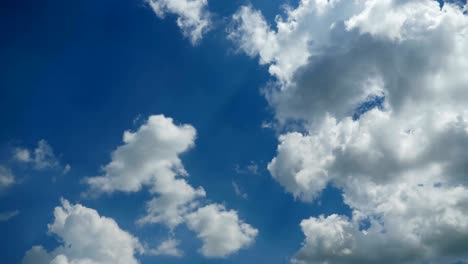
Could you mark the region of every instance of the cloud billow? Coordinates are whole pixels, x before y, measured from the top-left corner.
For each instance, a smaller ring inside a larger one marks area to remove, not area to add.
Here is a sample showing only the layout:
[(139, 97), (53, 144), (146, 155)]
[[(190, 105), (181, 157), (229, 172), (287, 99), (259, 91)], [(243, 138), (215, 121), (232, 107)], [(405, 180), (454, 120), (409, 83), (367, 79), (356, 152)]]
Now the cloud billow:
[[(334, 214), (302, 220), (301, 227), (306, 238), (302, 247), (293, 258), (294, 263), (419, 263), (423, 261), (446, 263), (468, 258), (468, 194), (466, 161), (468, 157), (468, 77), (468, 18), (465, 13), (466, 6), (445, 3), (441, 9), (439, 2), (428, 0), (399, 1), (395, 0), (329, 1), (303, 0), (295, 7), (288, 7), (284, 16), (277, 16), (275, 28), (269, 25), (260, 13), (251, 6), (242, 6), (234, 16), (229, 36), (248, 55), (259, 58), (261, 64), (267, 64), (276, 83), (265, 90), (266, 98), (274, 110), (278, 123), (287, 131), (289, 122), (303, 122), (302, 130), (298, 132), (290, 130), (280, 136), (277, 154), (268, 165), (269, 172), (287, 191), (302, 201), (313, 202), (327, 185), (332, 184), (342, 190), (345, 203), (353, 209), (352, 218)], [(382, 98), (377, 107), (361, 107), (376, 98)], [(369, 222), (369, 228), (361, 228), (363, 222)]]

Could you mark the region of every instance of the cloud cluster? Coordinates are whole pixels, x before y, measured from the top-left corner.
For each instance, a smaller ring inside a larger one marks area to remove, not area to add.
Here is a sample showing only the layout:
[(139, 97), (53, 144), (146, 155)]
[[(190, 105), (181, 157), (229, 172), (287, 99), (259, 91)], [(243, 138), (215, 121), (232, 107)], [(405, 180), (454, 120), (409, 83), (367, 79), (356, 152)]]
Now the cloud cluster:
[(158, 17), (163, 18), (167, 14), (175, 14), (177, 17), (177, 24), (182, 31), (183, 35), (191, 40), (192, 44), (197, 44), (202, 38), (205, 33), (210, 29), (211, 25), (210, 14), (207, 8), (208, 4), (208, 0), (146, 0)]
[(97, 211), (83, 206), (79, 204), (72, 205), (66, 200), (62, 200), (62, 205), (55, 208), (54, 214), (55, 218), (53, 223), (48, 225), (49, 232), (57, 236), (62, 244), (51, 252), (47, 252), (42, 246), (35, 246), (26, 253), (23, 259), (23, 264), (139, 264), (134, 255), (138, 252), (142, 252), (143, 249), (138, 240), (130, 234), (122, 230), (113, 219), (100, 216)]
[(327, 185), (332, 184), (343, 191), (344, 202), (354, 211), (351, 217), (335, 215), (310, 218), (302, 221), (301, 226), (306, 238), (303, 246), (292, 260), (298, 263), (418, 263), (422, 261), (445, 263), (467, 258), (468, 220), (467, 160), (468, 156), (468, 79), (465, 73), (468, 69), (468, 17), (464, 13), (467, 7), (445, 3), (442, 8), (437, 1), (425, 0), (400, 1), (396, 0), (361, 0), (355, 1), (333, 0), (301, 0), (296, 8), (287, 7), (285, 16), (276, 17), (276, 28), (272, 28), (258, 11), (249, 6), (242, 7), (234, 16), (230, 36), (244, 52), (252, 56), (258, 56), (261, 64), (268, 64), (270, 72), (278, 81), (266, 90), (267, 100), (274, 109), (278, 122), (288, 129), (288, 123), (301, 121), (300, 131), (289, 131), (280, 136), (277, 156), (268, 165), (269, 172), (288, 192), (303, 201), (313, 201)]
[[(148, 121), (135, 132), (126, 131), (123, 138), (124, 144), (116, 149), (112, 154), (112, 161), (103, 168), (104, 174), (96, 177), (87, 178), (86, 182), (90, 187), (90, 192), (95, 194), (102, 193), (111, 193), (116, 191), (129, 192), (138, 192), (144, 187), (148, 187), (150, 191), (155, 197), (146, 203), (147, 215), (138, 220), (139, 224), (154, 223), (161, 223), (172, 229), (185, 222), (191, 226), (199, 214), (205, 211), (201, 208), (206, 193), (202, 187), (194, 188), (185, 180), (188, 175), (183, 166), (179, 156), (194, 146), (196, 131), (191, 125), (176, 125), (172, 119), (161, 115), (149, 116)], [(211, 204), (216, 210), (202, 221), (210, 221), (219, 225), (218, 233), (226, 229), (232, 230), (233, 234), (229, 236), (217, 235), (212, 231), (205, 235), (205, 230), (202, 226), (194, 225), (192, 229), (201, 237), (204, 243), (203, 248), (208, 247), (213, 243), (224, 243), (224, 246), (209, 251), (201, 250), (206, 257), (223, 257), (251, 244), (257, 232), (254, 228), (238, 219), (236, 211), (227, 211), (221, 205)], [(172, 255), (182, 255), (173, 240), (159, 246), (160, 250), (156, 249), (155, 253), (161, 254), (168, 251)], [(219, 218), (227, 218), (228, 221), (216, 222)], [(235, 216), (234, 219), (225, 216)]]

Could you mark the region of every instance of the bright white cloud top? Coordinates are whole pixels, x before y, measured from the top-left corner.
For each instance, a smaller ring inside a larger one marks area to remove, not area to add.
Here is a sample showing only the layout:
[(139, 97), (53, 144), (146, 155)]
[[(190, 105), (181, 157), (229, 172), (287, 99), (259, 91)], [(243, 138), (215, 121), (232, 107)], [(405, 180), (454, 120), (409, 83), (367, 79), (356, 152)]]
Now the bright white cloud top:
[[(196, 136), (196, 129), (190, 125), (184, 124), (178, 125), (174, 123), (173, 119), (160, 115), (149, 116), (148, 121), (135, 132), (126, 131), (123, 138), (124, 144), (116, 149), (112, 154), (112, 161), (104, 167), (104, 175), (86, 179), (91, 189), (91, 193), (111, 193), (116, 191), (131, 192), (137, 192), (146, 186), (155, 197), (146, 204), (147, 214), (137, 222), (141, 224), (156, 223), (161, 223), (172, 229), (185, 222), (190, 226), (195, 221), (206, 194), (202, 187), (194, 188), (185, 180), (188, 175), (183, 166), (179, 156), (193, 147)], [(232, 210), (228, 212), (223, 208), (216, 205), (210, 205), (220, 209), (214, 212), (227, 220), (219, 222), (216, 217), (206, 219), (219, 225), (217, 232), (225, 232), (226, 228), (235, 232), (231, 235), (221, 234), (215, 238), (221, 246), (215, 248), (211, 246), (213, 233), (209, 234), (206, 240), (203, 226), (196, 225), (191, 229), (198, 233), (204, 243), (202, 253), (208, 257), (223, 257), (251, 244), (258, 231), (249, 225), (238, 220), (237, 212)], [(157, 253), (169, 252), (171, 256), (182, 254), (173, 242), (166, 244)], [(206, 255), (204, 248), (212, 249)], [(168, 248), (172, 250), (162, 250)]]
[(248, 224), (244, 223), (239, 219), (236, 211), (232, 210), (227, 211), (224, 206), (217, 204), (210, 204), (197, 210), (187, 215), (187, 224), (190, 229), (196, 232), (198, 237), (203, 241), (203, 246), (201, 249), (202, 254), (207, 257), (224, 257), (252, 244), (258, 233), (257, 229), (253, 228)]
[(54, 214), (55, 218), (53, 223), (48, 226), (49, 232), (55, 235), (59, 238), (62, 245), (51, 252), (47, 252), (42, 246), (35, 246), (27, 252), (23, 260), (23, 264), (131, 264), (139, 264), (134, 255), (138, 252), (142, 252), (143, 249), (138, 240), (130, 234), (121, 229), (113, 219), (102, 216), (100, 216), (96, 210), (85, 207), (79, 204), (72, 205), (67, 200), (62, 200), (62, 205), (55, 208)]
[(173, 14), (177, 16), (177, 24), (185, 37), (189, 38), (193, 45), (198, 43), (202, 39), (204, 34), (210, 29), (211, 25), (210, 14), (208, 10), (208, 0), (146, 0), (159, 18), (164, 18), (166, 14)]
[[(331, 184), (343, 190), (344, 201), (353, 211), (353, 218), (335, 215), (307, 219), (300, 223), (306, 239), (302, 248), (293, 258), (294, 263), (419, 263), (423, 261), (446, 263), (468, 258), (468, 192), (467, 187), (468, 161), (468, 76), (468, 17), (463, 12), (467, 8), (447, 3), (441, 8), (438, 2), (429, 0), (400, 1), (396, 0), (367, 0), (349, 1), (301, 0), (296, 8), (288, 8), (284, 17), (278, 16), (274, 30), (266, 21), (261, 13), (250, 6), (241, 7), (234, 17), (230, 36), (246, 54), (259, 57), (261, 64), (268, 64), (270, 73), (278, 80), (277, 85), (269, 88), (266, 94), (280, 124), (287, 130), (290, 121), (303, 121), (302, 132), (289, 132), (280, 136), (277, 156), (267, 165), (271, 174), (287, 191), (302, 201), (313, 201), (327, 185)], [(362, 228), (364, 222), (370, 223), (369, 228)]]

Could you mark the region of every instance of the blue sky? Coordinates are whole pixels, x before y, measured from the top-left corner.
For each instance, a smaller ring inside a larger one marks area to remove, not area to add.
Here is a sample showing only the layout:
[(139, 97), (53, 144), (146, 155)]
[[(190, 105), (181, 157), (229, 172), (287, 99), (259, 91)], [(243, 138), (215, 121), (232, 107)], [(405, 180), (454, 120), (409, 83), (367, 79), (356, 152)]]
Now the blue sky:
[[(109, 161), (111, 151), (120, 144), (123, 130), (138, 128), (132, 121), (139, 116), (138, 124), (150, 114), (166, 114), (181, 123), (191, 123), (198, 131), (196, 147), (181, 157), (190, 176), (189, 182), (196, 186), (203, 185), (212, 200), (237, 209), (245, 219), (262, 229), (255, 245), (247, 250), (230, 258), (211, 262), (240, 263), (249, 260), (282, 263), (295, 251), (302, 238), (298, 224), (299, 220), (318, 210), (314, 206), (297, 203), (269, 177), (266, 164), (275, 153), (276, 143), (275, 132), (261, 127), (262, 122), (270, 120), (272, 116), (259, 90), (269, 79), (267, 72), (254, 61), (234, 53), (234, 47), (226, 39), (222, 28), (210, 33), (201, 45), (194, 47), (182, 37), (172, 17), (161, 20), (141, 1), (84, 1), (69, 3), (61, 1), (27, 2), (6, 1), (2, 3), (2, 37), (0, 52), (2, 64), (1, 79), (1, 119), (5, 124), (0, 132), (3, 160), (17, 166), (11, 159), (12, 148), (19, 146), (33, 148), (40, 139), (46, 139), (63, 162), (71, 164), (72, 170), (66, 176), (57, 171), (29, 171), (19, 167), (17, 173), (24, 178), (24, 182), (13, 187), (1, 196), (0, 210), (19, 210), (21, 214), (9, 221), (0, 223), (0, 231), (3, 235), (1, 263), (19, 263), (25, 252), (35, 244), (55, 245), (54, 237), (47, 234), (47, 224), (53, 220), (53, 208), (59, 204), (60, 197), (84, 204), (117, 221), (121, 227), (154, 244), (167, 237), (165, 227), (151, 226), (140, 228), (134, 224), (136, 218), (142, 214), (147, 194), (118, 194), (93, 200), (79, 199), (86, 186), (79, 182), (84, 177), (97, 175), (101, 166)], [(142, 259), (142, 264), (163, 261), (167, 263), (204, 263), (208, 261), (196, 252), (199, 242), (182, 228), (180, 232), (188, 249), (185, 258), (146, 257)], [(210, 7), (221, 14), (233, 13), (239, 3), (214, 3)], [(252, 161), (259, 166), (258, 175), (236, 172), (236, 166), (247, 167)], [(330, 192), (330, 201), (323, 209), (331, 212), (342, 207), (333, 203), (341, 199), (337, 193)], [(246, 201), (236, 196), (232, 186), (234, 180), (249, 196)], [(273, 4), (258, 3), (272, 11), (279, 8)]]
[[(135, 193), (116, 192), (89, 198), (82, 195), (88, 188), (84, 178), (102, 175), (103, 167), (111, 161), (111, 152), (123, 144), (122, 135), (125, 130), (137, 131), (151, 115), (161, 114), (174, 119), (175, 124), (191, 124), (197, 132), (194, 147), (180, 155), (184, 168), (191, 176), (186, 180), (194, 187), (203, 186), (207, 194), (205, 203), (218, 203), (236, 211), (241, 219), (260, 231), (252, 244), (223, 258), (206, 258), (198, 250), (203, 244), (186, 225), (179, 225), (172, 235), (181, 242), (180, 247), (184, 252), (184, 257), (137, 255), (140, 263), (288, 263), (303, 245), (306, 251), (309, 242), (303, 243), (305, 235), (299, 223), (304, 219), (335, 214), (349, 218), (364, 207), (351, 202), (345, 204), (342, 197), (343, 191), (351, 193), (346, 184), (338, 179), (326, 183), (318, 192), (305, 194), (302, 189), (296, 191), (278, 175), (280, 168), (267, 166), (275, 156), (280, 160), (282, 152), (276, 150), (282, 141), (279, 135), (296, 131), (312, 136), (315, 132), (312, 117), (319, 113), (315, 108), (308, 109), (309, 102), (295, 102), (296, 95), (284, 96), (279, 93), (270, 98), (263, 92), (271, 86), (288, 85), (280, 76), (268, 72), (271, 65), (281, 65), (281, 54), (274, 59), (262, 58), (262, 46), (251, 57), (242, 47), (242, 40), (234, 41), (226, 36), (232, 24), (231, 17), (243, 5), (261, 11), (267, 23), (274, 26), (276, 14), (284, 14), (282, 7), (286, 3), (296, 8), (298, 1), (209, 1), (212, 27), (195, 46), (183, 35), (175, 22), (177, 15), (169, 13), (164, 19), (159, 18), (145, 2), (136, 0), (104, 1), (8, 1), (0, 3), (0, 119), (3, 125), (0, 131), (0, 165), (9, 169), (15, 178), (15, 184), (0, 192), (0, 212), (19, 212), (9, 220), (0, 222), (1, 246), (0, 263), (20, 263), (26, 251), (35, 245), (43, 245), (49, 252), (60, 245), (60, 238), (48, 232), (48, 224), (54, 222), (53, 209), (60, 205), (60, 198), (97, 210), (101, 216), (113, 218), (121, 228), (153, 248), (169, 237), (168, 228), (161, 224), (138, 226), (135, 221), (145, 214), (145, 203), (153, 196), (147, 188)], [(35, 149), (39, 140), (44, 140), (52, 147), (57, 165), (38, 170), (32, 162), (19, 162), (12, 154), (18, 149)], [(347, 106), (349, 101), (327, 96), (322, 104), (314, 99), (309, 105), (324, 105), (324, 110), (340, 119), (354, 111), (359, 112), (353, 122), (360, 122), (361, 116), (373, 109), (371, 102), (365, 100), (343, 112), (334, 105)], [(389, 88), (384, 96), (366, 98), (379, 98), (374, 111), (388, 113), (403, 105)], [(297, 62), (302, 68), (292, 75), (300, 90), (321, 85), (304, 77), (315, 68)], [(448, 254), (450, 261), (462, 259), (468, 251), (465, 247), (464, 253)], [(424, 257), (418, 261), (439, 261), (447, 256)], [(377, 219), (377, 213), (370, 213), (360, 224)], [(237, 194), (232, 185), (237, 185), (247, 198)], [(307, 89), (298, 98), (309, 98)], [(67, 174), (63, 172), (67, 164), (72, 168)], [(341, 175), (338, 166), (333, 168), (334, 173)], [(325, 68), (324, 72), (334, 74), (333, 69)], [(395, 52), (412, 50), (406, 46)], [(311, 92), (316, 99), (323, 93)], [(410, 70), (418, 67), (406, 62)], [(256, 165), (257, 171), (249, 169), (249, 165)], [(275, 125), (269, 128), (261, 125), (267, 123)], [(259, 66), (259, 58), (267, 61)], [(306, 156), (301, 163), (309, 164)]]

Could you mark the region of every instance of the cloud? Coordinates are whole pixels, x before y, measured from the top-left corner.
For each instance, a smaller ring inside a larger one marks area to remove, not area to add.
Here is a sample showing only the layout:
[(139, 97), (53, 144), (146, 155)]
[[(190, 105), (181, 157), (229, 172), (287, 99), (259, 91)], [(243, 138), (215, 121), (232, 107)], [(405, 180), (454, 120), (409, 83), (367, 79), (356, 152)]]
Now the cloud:
[(190, 229), (197, 233), (197, 236), (203, 241), (203, 245), (201, 249), (202, 254), (207, 257), (224, 257), (252, 244), (259, 231), (238, 219), (237, 212), (232, 210), (228, 211), (222, 205), (216, 204), (211, 204), (201, 208), (196, 211), (186, 216), (187, 220), (187, 224)]
[(194, 45), (200, 42), (203, 36), (211, 27), (210, 13), (207, 9), (208, 4), (208, 0), (147, 0), (148, 3), (159, 18), (164, 18), (166, 14), (173, 14), (177, 16), (177, 24), (185, 37), (189, 38)]
[(17, 210), (13, 211), (0, 212), (0, 222), (5, 221), (7, 221), (11, 219), (19, 214), (19, 211)]
[(233, 189), (235, 193), (238, 197), (243, 199), (247, 199), (248, 197), (247, 193), (244, 192), (237, 183), (233, 181), (232, 183)]
[[(52, 148), (47, 141), (42, 139), (38, 141), (37, 146), (34, 150), (30, 150), (26, 148), (15, 148), (13, 155), (14, 159), (19, 162), (32, 164), (34, 169), (39, 170), (58, 168), (63, 167), (60, 163), (59, 159), (55, 154)], [(68, 173), (72, 167), (67, 163), (63, 168), (64, 174)]]
[(188, 150), (193, 146), (196, 135), (195, 129), (189, 125), (176, 125), (171, 118), (167, 118), (161, 115), (152, 116), (135, 132), (125, 131), (123, 138), (124, 144), (116, 149), (112, 154), (112, 161), (103, 168), (105, 175), (89, 178), (85, 181), (89, 184), (92, 193), (111, 193), (116, 191), (131, 192), (139, 191), (147, 185), (152, 193), (158, 196), (147, 202), (147, 216), (141, 219), (139, 223), (163, 223), (172, 228), (183, 222), (183, 215), (195, 205), (197, 198), (205, 197), (205, 192), (202, 187), (196, 189), (189, 185), (186, 180), (182, 178), (188, 175), (184, 168), (178, 155)]
[(243, 168), (237, 164), (236, 164), (235, 168), (235, 172), (239, 174), (250, 174), (255, 175), (259, 174), (259, 169), (258, 164), (253, 161), (251, 161), (250, 164), (249, 164)]
[[(265, 89), (266, 98), (274, 110), (281, 134), (277, 154), (268, 165), (269, 172), (285, 189), (299, 200), (310, 202), (317, 198), (322, 190), (330, 184), (342, 189), (344, 201), (353, 211), (352, 218), (337, 215), (314, 217), (302, 221), (301, 226), (306, 238), (302, 247), (292, 260), (298, 263), (414, 263), (427, 262), (448, 263), (467, 258), (468, 221), (467, 182), (468, 112), (466, 106), (468, 98), (468, 79), (464, 73), (468, 70), (468, 19), (460, 6), (445, 3), (442, 9), (437, 1), (423, 0), (406, 1), (392, 0), (333, 1), (303, 0), (295, 8), (287, 7), (284, 16), (277, 16), (275, 29), (267, 23), (261, 14), (250, 6), (243, 7), (234, 15), (229, 37), (248, 55), (259, 58), (261, 64), (269, 64), (269, 71), (276, 81)], [(368, 221), (369, 228), (361, 228)]]
[[(90, 186), (90, 194), (111, 193), (118, 191), (127, 192), (137, 192), (147, 186), (154, 197), (146, 203), (146, 215), (138, 220), (139, 224), (159, 223), (167, 226), (171, 231), (179, 225), (188, 222), (186, 217), (201, 207), (206, 193), (202, 187), (194, 188), (185, 179), (188, 175), (183, 166), (179, 156), (193, 147), (196, 136), (196, 128), (186, 124), (176, 125), (172, 118), (161, 115), (152, 115), (136, 132), (126, 131), (123, 137), (124, 145), (118, 147), (112, 154), (112, 161), (103, 167), (103, 175), (86, 179), (86, 183)], [(160, 248), (161, 252), (166, 251), (173, 253), (177, 253), (175, 240), (163, 243)], [(229, 210), (229, 214), (234, 214), (237, 220), (237, 212)], [(224, 256), (235, 251), (235, 249), (220, 255)], [(222, 226), (230, 224), (218, 223)], [(231, 237), (221, 237), (229, 239)]]
[(149, 254), (156, 255), (164, 255), (176, 257), (180, 257), (183, 256), (183, 252), (178, 248), (178, 246), (180, 242), (179, 241), (172, 238), (168, 238), (170, 239), (164, 241), (155, 249), (150, 251)]
[(126, 264), (135, 264), (139, 263), (134, 254), (142, 251), (142, 247), (136, 238), (121, 229), (113, 219), (101, 216), (93, 209), (88, 208), (78, 204), (72, 205), (66, 200), (62, 200), (62, 205), (55, 208), (54, 214), (55, 218), (53, 223), (48, 225), (49, 232), (57, 236), (62, 245), (51, 252), (47, 252), (42, 246), (35, 246), (25, 254), (22, 264), (47, 264), (51, 263), (62, 264)]
[(15, 178), (10, 169), (6, 167), (0, 165), (0, 189), (2, 189), (10, 186), (15, 183)]

